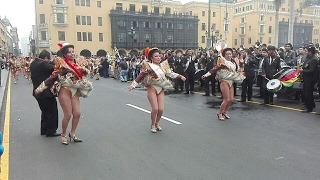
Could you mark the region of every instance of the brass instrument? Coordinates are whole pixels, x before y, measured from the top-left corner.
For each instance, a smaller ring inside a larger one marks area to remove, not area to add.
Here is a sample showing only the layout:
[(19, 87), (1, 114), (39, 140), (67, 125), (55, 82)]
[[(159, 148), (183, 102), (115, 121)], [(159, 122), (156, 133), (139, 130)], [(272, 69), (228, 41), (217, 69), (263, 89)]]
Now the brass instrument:
[(227, 41), (222, 39), (221, 38), (218, 42), (217, 40), (216, 46), (216, 50), (221, 53), (220, 51), (225, 48), (227, 47)]

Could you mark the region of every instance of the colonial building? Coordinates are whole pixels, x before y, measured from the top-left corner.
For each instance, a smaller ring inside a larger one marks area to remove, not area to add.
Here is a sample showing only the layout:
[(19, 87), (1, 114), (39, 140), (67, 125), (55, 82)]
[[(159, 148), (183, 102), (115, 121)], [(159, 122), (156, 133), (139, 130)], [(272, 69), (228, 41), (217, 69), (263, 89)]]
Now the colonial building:
[(10, 53), (15, 54), (13, 55), (19, 56), (21, 55), (21, 51), (19, 47), (19, 39), (18, 32), (17, 28), (12, 26), (9, 20), (5, 17), (2, 20), (0, 17), (0, 37), (2, 54), (6, 54), (7, 55)]
[[(275, 45), (275, 7), (272, 0), (240, 0), (234, 1), (230, 0), (212, 0), (210, 4), (202, 2), (191, 2), (184, 4), (178, 1), (166, 0), (52, 0), (35, 0), (36, 20), (36, 27), (34, 31), (35, 52), (39, 53), (41, 49), (47, 49), (56, 52), (58, 48), (57, 43), (62, 42), (69, 42), (74, 44), (76, 53), (88, 56), (93, 55), (104, 55), (108, 52), (111, 53), (115, 46), (122, 53), (131, 53), (135, 54), (148, 46), (157, 47), (164, 51), (171, 49), (179, 49), (184, 50), (191, 48), (215, 46), (217, 41), (221, 39), (226, 40), (229, 47), (238, 47), (242, 44), (246, 47), (252, 46), (257, 42)], [(303, 28), (307, 32), (312, 31), (312, 38), (308, 33), (301, 34), (290, 43), (297, 45), (302, 43), (303, 39), (317, 43), (320, 38), (319, 32), (320, 26), (318, 16), (320, 12), (320, 7), (305, 8), (301, 9), (296, 2), (295, 33), (301, 32)], [(288, 22), (289, 15), (288, 6), (288, 0), (284, 0), (279, 13), (279, 22), (280, 31)], [(285, 41), (282, 30), (279, 34), (279, 46)]]

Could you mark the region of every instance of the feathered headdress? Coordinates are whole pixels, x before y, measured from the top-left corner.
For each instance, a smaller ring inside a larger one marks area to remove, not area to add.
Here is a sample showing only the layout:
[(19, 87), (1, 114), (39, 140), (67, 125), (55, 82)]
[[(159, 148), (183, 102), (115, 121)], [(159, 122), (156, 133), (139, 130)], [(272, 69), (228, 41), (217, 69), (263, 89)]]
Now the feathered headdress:
[(150, 50), (150, 47), (148, 47), (145, 49), (145, 53), (146, 59), (148, 59), (148, 55)]

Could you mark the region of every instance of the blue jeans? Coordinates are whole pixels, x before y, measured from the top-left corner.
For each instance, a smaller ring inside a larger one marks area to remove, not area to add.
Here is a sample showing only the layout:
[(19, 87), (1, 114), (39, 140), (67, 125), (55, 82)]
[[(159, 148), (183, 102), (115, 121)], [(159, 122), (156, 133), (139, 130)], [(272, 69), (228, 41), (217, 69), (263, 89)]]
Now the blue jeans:
[(104, 78), (108, 78), (109, 76), (108, 72), (108, 68), (103, 68), (103, 76)]
[(127, 81), (127, 78), (128, 70), (121, 70), (120, 73), (120, 81), (125, 82)]

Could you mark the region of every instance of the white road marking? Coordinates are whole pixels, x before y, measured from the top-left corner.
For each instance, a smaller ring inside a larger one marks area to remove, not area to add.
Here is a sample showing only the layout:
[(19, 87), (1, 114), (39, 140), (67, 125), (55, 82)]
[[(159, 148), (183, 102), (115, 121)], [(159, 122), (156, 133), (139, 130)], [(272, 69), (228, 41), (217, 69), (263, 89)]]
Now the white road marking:
[[(151, 112), (142, 108), (136, 106), (131, 104), (126, 104), (126, 105), (139, 110), (150, 114)], [(182, 123), (166, 117), (162, 116), (161, 118), (168, 121), (178, 125), (181, 125)]]

